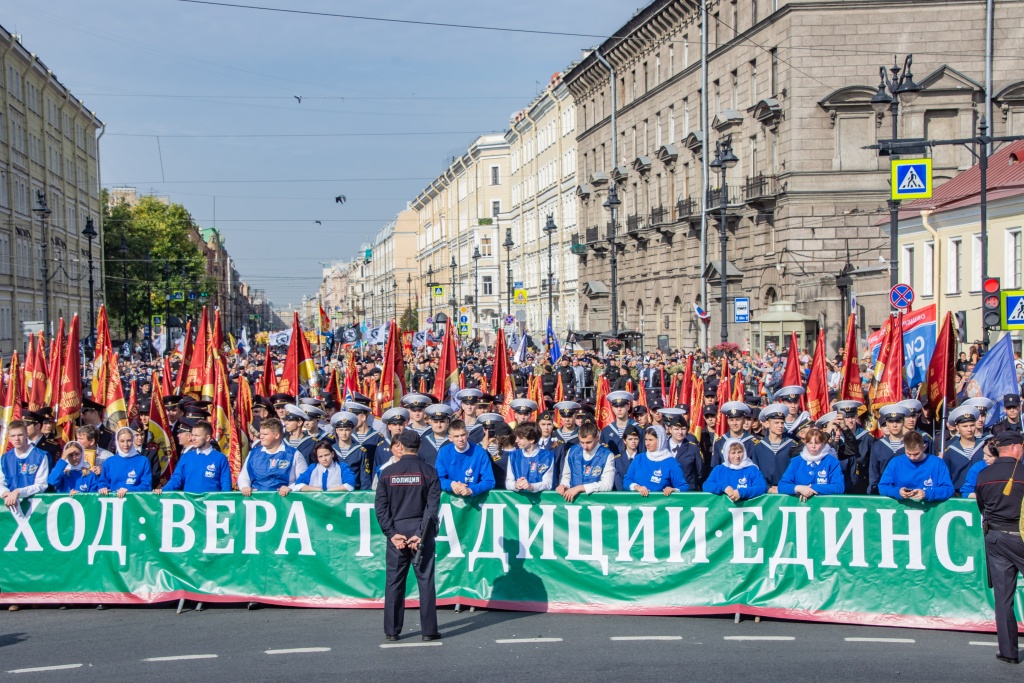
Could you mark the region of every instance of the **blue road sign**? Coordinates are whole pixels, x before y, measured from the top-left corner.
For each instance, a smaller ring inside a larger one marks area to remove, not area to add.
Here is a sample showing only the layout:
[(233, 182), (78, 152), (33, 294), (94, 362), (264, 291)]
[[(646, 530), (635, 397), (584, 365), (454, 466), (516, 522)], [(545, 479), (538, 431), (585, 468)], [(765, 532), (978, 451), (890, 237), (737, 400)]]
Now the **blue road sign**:
[(198, 296), (196, 292), (189, 292), (188, 295), (188, 299), (191, 300), (195, 300), (199, 297)]
[(749, 323), (749, 313), (750, 309), (749, 304), (749, 298), (745, 297), (739, 297), (734, 300), (734, 323)]
[(912, 304), (914, 300), (914, 292), (910, 285), (901, 283), (892, 287), (890, 291), (890, 301), (893, 307), (898, 308), (909, 308)]
[(903, 159), (891, 161), (891, 199), (896, 200), (928, 198), (932, 196), (932, 159)]
[(1004, 290), (1001, 292), (1002, 302), (1002, 329), (1007, 330), (1019, 330), (1024, 329), (1024, 290)]

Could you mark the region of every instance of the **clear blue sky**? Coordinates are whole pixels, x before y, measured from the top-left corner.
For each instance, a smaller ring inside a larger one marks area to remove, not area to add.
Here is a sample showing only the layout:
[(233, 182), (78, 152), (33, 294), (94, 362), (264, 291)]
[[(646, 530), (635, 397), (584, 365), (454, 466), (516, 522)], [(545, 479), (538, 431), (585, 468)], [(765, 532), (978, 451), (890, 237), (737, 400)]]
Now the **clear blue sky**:
[[(141, 192), (165, 195), (187, 207), (202, 227), (217, 224), (244, 280), (266, 290), (276, 306), (298, 301), (320, 285), (321, 262), (353, 256), (358, 245), (388, 221), (480, 133), (505, 130), (511, 113), (525, 106), (554, 73), (580, 57), (582, 49), (601, 42), (595, 38), (485, 31), (297, 15), (189, 4), (175, 0), (0, 0), (0, 21), (9, 31), (22, 34), (24, 43), (108, 125), (100, 146), (103, 185), (133, 185)], [(602, 35), (613, 33), (636, 10), (612, 0), (473, 2), (465, 0), (362, 2), (339, 0), (241, 0), (245, 4), (391, 18)], [(286, 133), (310, 137), (170, 137), (208, 135), (259, 135)], [(370, 136), (321, 137), (328, 133), (378, 134)], [(333, 200), (341, 193), (348, 198), (343, 206)]]

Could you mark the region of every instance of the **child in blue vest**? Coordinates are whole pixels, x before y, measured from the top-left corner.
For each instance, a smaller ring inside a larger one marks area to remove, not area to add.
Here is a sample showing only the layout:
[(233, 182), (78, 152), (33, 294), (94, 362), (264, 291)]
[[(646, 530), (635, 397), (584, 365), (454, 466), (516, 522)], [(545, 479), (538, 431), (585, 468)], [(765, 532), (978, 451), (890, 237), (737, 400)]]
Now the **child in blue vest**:
[(744, 499), (749, 499), (765, 494), (768, 488), (766, 480), (755, 463), (749, 458), (743, 439), (726, 438), (721, 449), (724, 461), (713, 468), (702, 489), (706, 493), (725, 495), (734, 502)]
[(509, 454), (505, 485), (506, 489), (523, 493), (547, 491), (552, 489), (554, 457), (553, 452), (537, 447), (541, 436), (540, 430), (536, 422), (522, 422), (514, 430), (517, 448)]
[(587, 421), (580, 426), (578, 434), (578, 442), (569, 449), (556, 490), (567, 502), (571, 502), (582, 493), (591, 494), (597, 492), (605, 492), (613, 490), (615, 475), (615, 457), (610, 450), (599, 442), (599, 433), (595, 423)]
[(7, 426), (6, 430), (11, 449), (0, 457), (0, 493), (6, 506), (13, 509), (23, 499), (45, 491), (48, 487), (49, 457), (45, 452), (29, 443), (27, 435), (27, 427), (22, 420), (13, 420)]
[(668, 441), (665, 429), (657, 424), (645, 429), (645, 439), (646, 451), (637, 455), (631, 463), (623, 482), (626, 489), (639, 492), (645, 498), (652, 492), (661, 492), (666, 496), (675, 491), (688, 491), (689, 487), (681, 467), (668, 447)]
[(48, 478), (49, 485), (58, 493), (69, 493), (73, 496), (79, 493), (96, 492), (99, 487), (99, 466), (90, 467), (85, 457), (82, 445), (76, 441), (67, 442), (63, 450), (61, 457), (55, 464)]

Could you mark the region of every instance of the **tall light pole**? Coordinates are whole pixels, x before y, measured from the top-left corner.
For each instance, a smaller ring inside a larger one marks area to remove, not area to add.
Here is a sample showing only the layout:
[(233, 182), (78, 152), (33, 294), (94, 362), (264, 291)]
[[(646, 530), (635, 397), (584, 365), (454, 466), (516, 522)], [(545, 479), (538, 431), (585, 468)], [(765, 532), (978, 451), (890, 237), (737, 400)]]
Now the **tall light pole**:
[(433, 305), (434, 301), (433, 290), (437, 285), (433, 278), (434, 276), (434, 271), (431, 263), (428, 265), (427, 276), (428, 280), (427, 285), (429, 291), (428, 295), (429, 303), (429, 313), (431, 328), (433, 330), (433, 318), (434, 314)]
[(407, 276), (407, 306), (411, 313), (412, 298), (411, 288), (412, 278), (410, 272)]
[(393, 279), (393, 295), (394, 299), (393, 303), (394, 317), (397, 323), (398, 317), (398, 301), (397, 297), (398, 287), (397, 279)]
[(123, 320), (125, 340), (128, 340), (128, 289), (127, 266), (127, 259), (129, 251), (126, 235), (122, 233), (119, 250), (122, 260), (123, 306)]
[(88, 239), (88, 251), (87, 253), (89, 270), (88, 277), (90, 312), (90, 336), (94, 336), (96, 319), (95, 312), (95, 307), (93, 261), (93, 254), (92, 249), (93, 239), (98, 236), (93, 219), (88, 217), (82, 235)]
[(452, 308), (452, 324), (456, 324), (458, 321), (457, 306), (457, 298), (455, 292), (457, 263), (453, 254), (450, 261), (451, 279), (451, 289), (449, 302)]
[(474, 252), (472, 257), (474, 261), (474, 325), (479, 326), (479, 260), (482, 256), (478, 246), (474, 246)]
[[(889, 69), (891, 77), (886, 73), (886, 67), (879, 67), (880, 81), (876, 94), (871, 98), (871, 108), (880, 115), (888, 108), (890, 112), (892, 141), (898, 140), (898, 112), (900, 104), (908, 105), (915, 101), (923, 88), (914, 82), (911, 73), (912, 55), (908, 54), (905, 59), (903, 69), (899, 68), (894, 57), (894, 64)], [(890, 215), (890, 285), (894, 286), (899, 283), (898, 262), (898, 213), (901, 201), (889, 199), (888, 204)]]
[(512, 285), (511, 262), (511, 249), (514, 245), (512, 238), (512, 228), (506, 228), (505, 239), (503, 245), (506, 250), (507, 289), (507, 308), (506, 315), (512, 315)]
[(548, 238), (548, 322), (553, 326), (553, 264), (552, 243), (553, 235), (558, 228), (554, 222), (552, 214), (548, 214), (546, 224), (544, 228)]
[(616, 229), (617, 209), (621, 202), (618, 198), (616, 184), (611, 181), (606, 200), (602, 205), (610, 211), (610, 221), (607, 236), (610, 249), (611, 310), (612, 331), (613, 337), (618, 335), (618, 316), (617, 277), (617, 250), (615, 233)]
[(164, 331), (165, 339), (165, 355), (169, 355), (172, 348), (172, 342), (170, 332), (170, 304), (172, 295), (170, 281), (170, 261), (165, 261), (163, 270), (164, 274), (165, 306)]
[(152, 360), (152, 352), (154, 337), (153, 323), (152, 292), (152, 259), (151, 255), (148, 251), (145, 259), (146, 267), (147, 297), (147, 310), (149, 334), (148, 339), (148, 343), (145, 356), (148, 360)]
[(41, 265), (42, 273), (42, 281), (44, 300), (44, 335), (48, 337), (50, 332), (50, 313), (48, 281), (49, 283), (48, 262), (48, 219), (51, 214), (45, 194), (42, 190), (36, 190), (36, 204), (32, 211), (40, 216), (42, 230), (41, 251), (42, 261)]
[(728, 198), (727, 171), (737, 165), (739, 159), (733, 154), (730, 134), (720, 141), (716, 141), (716, 152), (714, 160), (708, 165), (721, 173), (719, 193), (720, 210), (719, 221), (721, 256), (719, 272), (720, 284), (721, 343), (728, 342), (727, 267), (727, 212)]

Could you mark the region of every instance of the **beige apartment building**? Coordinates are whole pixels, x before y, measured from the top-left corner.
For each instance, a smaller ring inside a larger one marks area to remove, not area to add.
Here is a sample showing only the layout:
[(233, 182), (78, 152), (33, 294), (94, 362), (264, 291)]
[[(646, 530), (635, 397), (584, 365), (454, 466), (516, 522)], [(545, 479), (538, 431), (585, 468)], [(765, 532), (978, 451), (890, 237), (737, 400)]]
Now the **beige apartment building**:
[(45, 64), (21, 44), (21, 38), (0, 27), (0, 96), (4, 105), (0, 114), (0, 354), (25, 348), (24, 323), (50, 321), (46, 331), (55, 331), (57, 320), (80, 314), (82, 336), (89, 334), (88, 240), (81, 234), (90, 218), (98, 234), (92, 245), (94, 287), (97, 309), (103, 298), (103, 261), (98, 141), (105, 125), (63, 85)]
[[(563, 76), (577, 106), (578, 241), (587, 246), (579, 265), (581, 327), (599, 332), (611, 329), (609, 211), (602, 206), (613, 182), (622, 202), (614, 235), (618, 264), (617, 292), (620, 330), (642, 331), (649, 349), (662, 334), (673, 347), (692, 348), (701, 342), (701, 324), (694, 313), (694, 303), (711, 312), (710, 344), (720, 339), (720, 279), (724, 270), (728, 291), (729, 339), (759, 349), (780, 338), (757, 325), (771, 305), (773, 326), (780, 314), (809, 335), (822, 326), (833, 349), (841, 342), (846, 313), (836, 278), (845, 267), (852, 282), (844, 299), (856, 298), (862, 336), (880, 325), (887, 311), (889, 238), (887, 226), (888, 160), (863, 147), (890, 136), (890, 113), (876, 114), (869, 104), (879, 85), (879, 66), (892, 64), (893, 54), (914, 53), (912, 75), (923, 90), (915, 102), (900, 108), (898, 136), (939, 139), (970, 136), (983, 111), (985, 3), (954, 0), (940, 2), (910, 1), (834, 2), (771, 0), (711, 1), (708, 8), (708, 126), (701, 126), (700, 4), (678, 0), (655, 0), (639, 11), (597, 49), (614, 69), (617, 140), (611, 140), (609, 72), (592, 51)], [(1024, 127), (1024, 101), (1018, 47), (1024, 34), (1024, 3), (995, 4), (995, 134)], [(730, 135), (738, 164), (727, 173), (727, 264), (721, 266), (718, 225), (720, 177), (712, 170), (708, 185), (707, 264), (701, 269), (700, 248), (703, 200), (702, 157), (705, 138), (712, 159), (716, 143)], [(946, 147), (933, 151), (937, 184), (971, 166), (974, 157), (964, 148)], [(749, 298), (751, 323), (732, 323), (735, 298)], [(701, 300), (701, 278), (707, 278), (707, 300)]]
[[(525, 329), (542, 334), (546, 327), (550, 302), (554, 331), (563, 339), (567, 329), (577, 329), (579, 321), (578, 259), (571, 254), (572, 235), (578, 232), (576, 217), (576, 108), (560, 72), (553, 75), (544, 91), (525, 108), (513, 115), (505, 139), (509, 143), (511, 172), (511, 204), (507, 212), (513, 245), (511, 252), (514, 282), (522, 282), (527, 295), (526, 304), (515, 304), (513, 308), (525, 312)], [(556, 229), (550, 232), (550, 264), (547, 220), (550, 215)], [(549, 264), (552, 283), (549, 302)]]
[(417, 250), (418, 220), (417, 212), (406, 208), (377, 232), (364, 255), (364, 267), (361, 274), (358, 296), (362, 301), (364, 316), (368, 326), (377, 326), (393, 318), (399, 321), (407, 305), (415, 304), (413, 287), (417, 271), (416, 254)]
[(347, 325), (359, 320), (361, 314), (357, 312), (357, 302), (362, 305), (355, 295), (362, 254), (359, 259), (348, 261), (337, 262), (323, 268), (323, 277), (319, 292), (321, 302), (325, 310), (331, 318), (332, 329), (343, 324)]
[[(418, 215), (418, 241), (416, 251), (418, 274), (414, 274), (414, 291), (423, 295), (419, 311), (421, 329), (428, 325), (427, 318), (440, 312), (453, 315), (453, 301), (456, 316), (468, 318), (471, 332), (487, 340), (507, 310), (504, 259), (501, 250), (506, 228), (511, 228), (504, 216), (510, 204), (510, 146), (503, 134), (489, 134), (478, 137), (463, 155), (454, 159), (448, 168), (412, 201), (411, 207)], [(437, 287), (429, 288), (427, 283), (435, 283)]]

